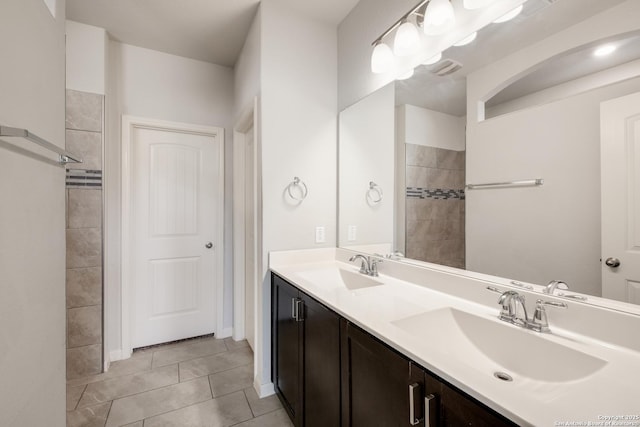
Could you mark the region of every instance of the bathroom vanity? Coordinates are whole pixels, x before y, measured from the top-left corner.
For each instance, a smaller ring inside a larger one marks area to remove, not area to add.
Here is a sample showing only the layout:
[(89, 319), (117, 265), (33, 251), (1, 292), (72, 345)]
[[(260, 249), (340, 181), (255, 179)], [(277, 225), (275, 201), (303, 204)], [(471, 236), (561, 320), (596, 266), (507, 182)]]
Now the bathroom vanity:
[[(515, 292), (496, 279), (470, 277), (467, 272), (436, 266), (417, 266), (385, 260), (380, 266), (379, 278), (359, 273), (360, 262), (347, 262), (356, 253), (341, 248), (270, 253), (272, 287), (272, 377), (276, 392), (296, 426), (400, 426), (411, 425), (447, 426), (559, 425), (565, 422), (605, 422), (615, 416), (640, 425), (640, 388), (630, 373), (640, 370), (640, 349), (636, 337), (620, 343), (614, 335), (605, 342), (595, 326), (633, 330), (640, 326), (639, 316), (566, 300), (567, 309), (547, 308), (550, 332), (544, 333), (524, 329), (499, 319), (498, 292)], [(531, 313), (536, 299), (561, 303), (557, 297), (517, 290)], [(577, 316), (582, 322), (571, 322)]]

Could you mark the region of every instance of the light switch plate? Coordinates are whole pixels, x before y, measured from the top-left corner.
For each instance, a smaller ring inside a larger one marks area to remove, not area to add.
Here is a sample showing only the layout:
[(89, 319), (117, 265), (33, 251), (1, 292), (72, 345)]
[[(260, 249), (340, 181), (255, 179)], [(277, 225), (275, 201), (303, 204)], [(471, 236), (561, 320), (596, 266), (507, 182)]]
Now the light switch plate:
[(349, 225), (348, 228), (348, 235), (347, 237), (348, 241), (356, 241), (357, 226), (355, 225)]
[(326, 239), (325, 234), (325, 227), (321, 226), (317, 226), (315, 232), (315, 242), (318, 243), (325, 243)]

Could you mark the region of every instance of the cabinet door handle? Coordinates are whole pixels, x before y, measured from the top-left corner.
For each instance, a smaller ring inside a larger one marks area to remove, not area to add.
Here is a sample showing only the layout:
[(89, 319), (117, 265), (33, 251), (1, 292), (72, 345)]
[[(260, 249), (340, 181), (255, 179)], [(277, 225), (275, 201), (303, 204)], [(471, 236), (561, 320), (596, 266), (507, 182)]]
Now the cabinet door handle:
[[(432, 394), (428, 394), (430, 395), (425, 396), (425, 427), (437, 427), (437, 420), (435, 420), (436, 414), (435, 404), (436, 402), (436, 396)], [(432, 422), (433, 419), (433, 424)]]
[(421, 392), (420, 388), (420, 384), (414, 383), (409, 385), (409, 421), (411, 426), (419, 425), (422, 420), (417, 414), (416, 400), (420, 397)]
[(293, 319), (297, 321), (298, 320), (297, 315), (297, 298), (292, 298), (291, 301), (291, 315)]
[(297, 298), (296, 303), (296, 318), (295, 318), (297, 322), (301, 322), (305, 320), (304, 311), (305, 306), (304, 305), (304, 301)]

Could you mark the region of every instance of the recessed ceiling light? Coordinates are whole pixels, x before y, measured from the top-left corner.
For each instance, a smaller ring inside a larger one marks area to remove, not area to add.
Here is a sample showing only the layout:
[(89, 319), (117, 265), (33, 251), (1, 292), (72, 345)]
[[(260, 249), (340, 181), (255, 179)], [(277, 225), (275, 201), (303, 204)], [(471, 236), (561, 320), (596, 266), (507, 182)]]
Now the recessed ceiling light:
[(594, 56), (600, 57), (608, 55), (612, 53), (616, 50), (616, 46), (611, 44), (607, 44), (609, 45), (604, 45), (597, 48), (594, 52)]

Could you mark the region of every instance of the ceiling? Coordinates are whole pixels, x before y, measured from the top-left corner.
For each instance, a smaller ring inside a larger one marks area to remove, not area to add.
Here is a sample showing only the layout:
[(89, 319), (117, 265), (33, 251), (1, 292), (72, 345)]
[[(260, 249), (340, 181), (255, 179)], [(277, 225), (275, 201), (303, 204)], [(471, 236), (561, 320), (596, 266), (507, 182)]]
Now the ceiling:
[[(111, 38), (124, 43), (230, 67), (234, 66), (261, 0), (66, 0), (66, 13), (67, 19), (103, 28), (109, 32)], [(291, 8), (328, 24), (337, 26), (356, 4), (359, 0), (280, 0)]]
[[(618, 4), (625, 0), (530, 0), (525, 3), (525, 9), (520, 15), (511, 21), (501, 24), (491, 24), (480, 31), (476, 40), (467, 46), (450, 48), (443, 52), (443, 60), (452, 59), (462, 64), (462, 68), (454, 73), (443, 77), (434, 74), (430, 71), (439, 65), (417, 67), (413, 77), (403, 81), (396, 81), (396, 105), (409, 104), (458, 116), (464, 116), (466, 112), (466, 78), (468, 74), (535, 42), (571, 26)], [(572, 78), (561, 74), (571, 72), (566, 68), (555, 69), (556, 74), (555, 78), (564, 81)], [(542, 83), (535, 81), (543, 76), (539, 73), (526, 82), (530, 88)], [(586, 67), (584, 62), (580, 67)]]

